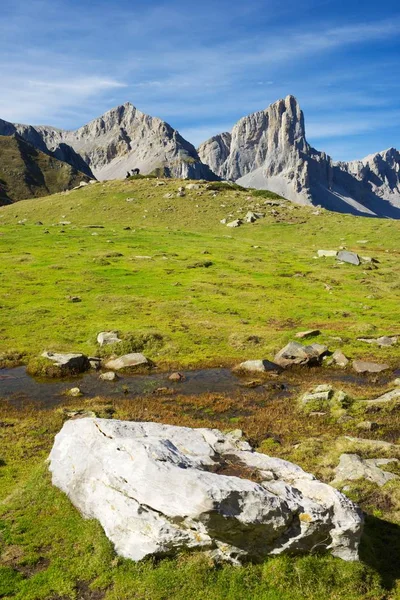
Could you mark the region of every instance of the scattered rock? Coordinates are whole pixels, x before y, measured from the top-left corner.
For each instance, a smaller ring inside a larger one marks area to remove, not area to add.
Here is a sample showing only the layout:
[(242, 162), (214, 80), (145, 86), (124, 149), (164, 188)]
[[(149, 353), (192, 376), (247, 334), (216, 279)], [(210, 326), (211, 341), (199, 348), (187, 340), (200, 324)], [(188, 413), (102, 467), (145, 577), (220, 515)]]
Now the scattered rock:
[(346, 393), (341, 390), (335, 391), (331, 385), (327, 384), (324, 384), (317, 386), (302, 396), (299, 400), (299, 404), (302, 409), (309, 413), (314, 412), (328, 411), (334, 408), (340, 409), (347, 408), (350, 402)]
[(108, 345), (118, 343), (122, 341), (118, 336), (119, 335), (117, 331), (108, 331), (106, 332), (100, 332), (97, 336), (97, 341), (100, 346)]
[(157, 181), (155, 185), (157, 187), (166, 185), (165, 181)]
[(381, 346), (391, 346), (397, 344), (398, 338), (397, 336), (382, 336), (378, 338), (357, 338), (357, 341), (359, 341), (371, 344), (375, 344)]
[(360, 259), (358, 255), (356, 253), (347, 251), (343, 250), (337, 253), (337, 260), (347, 263), (352, 264), (357, 266), (360, 265)]
[(328, 349), (326, 346), (319, 344), (314, 344), (305, 346), (297, 342), (291, 341), (284, 348), (277, 353), (273, 361), (284, 368), (294, 365), (307, 365), (320, 364), (323, 357), (328, 354)]
[(335, 364), (340, 367), (345, 367), (349, 364), (349, 360), (348, 359), (341, 350), (337, 350), (333, 353), (332, 357), (332, 361), (334, 365)]
[(170, 374), (168, 378), (170, 381), (177, 382), (185, 380), (185, 376), (182, 374), (178, 372), (176, 372), (171, 374)]
[(357, 423), (356, 428), (362, 431), (371, 431), (369, 432), (375, 431), (379, 428), (379, 424), (375, 422), (369, 421), (364, 421)]
[(241, 219), (237, 219), (235, 220), (230, 222), (226, 224), (226, 226), (232, 228), (236, 228), (243, 224)]
[(151, 363), (143, 354), (139, 353), (131, 353), (114, 359), (109, 360), (105, 365), (107, 369), (114, 370), (119, 370), (129, 368), (133, 368), (141, 366), (151, 367)]
[(310, 337), (314, 337), (319, 335), (321, 334), (320, 330), (316, 329), (312, 330), (309, 330), (296, 333), (295, 336), (297, 338), (302, 339)]
[(262, 360), (250, 360), (243, 362), (236, 366), (233, 370), (236, 371), (259, 372), (262, 373), (274, 371), (277, 372), (281, 371), (283, 369), (278, 365), (272, 362), (264, 359)]
[(169, 555), (187, 548), (210, 551), (212, 557), (238, 564), (250, 560), (258, 561), (270, 554), (311, 552), (317, 547), (345, 560), (357, 560), (359, 543), (362, 531), (362, 514), (356, 505), (334, 488), (317, 480), (295, 464), (252, 451), (250, 445), (233, 434), (222, 434), (219, 430), (186, 428), (147, 422), (143, 423), (101, 419), (80, 419), (66, 422), (56, 438), (49, 458), (53, 484), (66, 493), (74, 505), (85, 517), (98, 519), (118, 554), (136, 561), (148, 556)]
[(400, 389), (396, 389), (391, 391), (390, 391), (375, 399), (362, 401), (363, 404), (369, 406), (375, 405), (377, 406), (381, 405), (385, 405), (394, 401), (400, 401)]
[(398, 463), (398, 459), (362, 459), (358, 454), (342, 454), (338, 466), (335, 470), (335, 479), (331, 484), (336, 484), (340, 482), (348, 480), (353, 481), (361, 479), (366, 479), (381, 486), (393, 479), (399, 479), (398, 475), (385, 471), (379, 467), (395, 462)]
[(226, 224), (227, 222), (227, 220), (228, 219), (224, 218), (220, 220), (221, 225), (222, 224)]
[(67, 395), (74, 397), (78, 397), (82, 395), (82, 393), (79, 387), (75, 387), (68, 390)]
[(352, 364), (354, 370), (359, 373), (378, 373), (390, 369), (390, 366), (386, 364), (380, 364), (366, 361), (358, 360), (354, 360)]
[(337, 257), (338, 252), (333, 250), (318, 250), (317, 252), (317, 256), (320, 257)]
[(81, 297), (77, 296), (67, 296), (66, 299), (71, 302), (74, 303), (80, 303), (82, 301)]
[(186, 190), (196, 190), (201, 189), (201, 185), (193, 183), (192, 183), (185, 186)]
[(54, 365), (58, 367), (63, 371), (74, 373), (84, 372), (90, 368), (90, 364), (87, 356), (83, 354), (77, 353), (57, 353), (46, 351), (41, 354), (41, 356), (51, 361)]
[(105, 372), (100, 374), (99, 378), (103, 381), (107, 381), (111, 382), (117, 380), (118, 378), (117, 374), (113, 371), (108, 371), (110, 372)]
[(99, 370), (101, 365), (101, 359), (97, 357), (89, 357), (89, 359), (90, 367), (95, 370)]
[(252, 223), (259, 219), (263, 218), (265, 214), (261, 213), (257, 213), (250, 211), (248, 211), (244, 218), (245, 222), (250, 223)]

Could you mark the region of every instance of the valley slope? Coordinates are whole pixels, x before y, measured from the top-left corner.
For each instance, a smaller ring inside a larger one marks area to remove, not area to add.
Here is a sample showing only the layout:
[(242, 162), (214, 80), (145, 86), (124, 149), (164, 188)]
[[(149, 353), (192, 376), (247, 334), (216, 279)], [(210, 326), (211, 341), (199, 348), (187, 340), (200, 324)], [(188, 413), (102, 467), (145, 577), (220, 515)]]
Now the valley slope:
[(44, 196), (72, 188), (76, 186), (82, 181), (88, 181), (88, 176), (66, 163), (37, 149), (17, 135), (10, 136), (0, 136), (0, 205), (28, 198)]

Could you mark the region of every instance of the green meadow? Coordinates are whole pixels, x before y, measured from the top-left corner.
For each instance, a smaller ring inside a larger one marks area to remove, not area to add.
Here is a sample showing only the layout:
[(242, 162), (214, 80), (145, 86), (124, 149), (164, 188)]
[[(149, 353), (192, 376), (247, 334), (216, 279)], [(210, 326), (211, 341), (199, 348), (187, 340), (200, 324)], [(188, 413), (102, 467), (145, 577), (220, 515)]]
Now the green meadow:
[[(155, 334), (159, 340), (157, 348), (150, 347), (151, 358), (161, 367), (230, 364), (240, 358), (270, 358), (299, 330), (319, 328), (322, 335), (316, 339), (333, 349), (340, 347), (349, 357), (382, 359), (396, 366), (400, 347), (385, 349), (359, 342), (356, 338), (399, 333), (400, 222), (353, 217), (282, 202), (280, 206), (267, 205), (269, 194), (243, 191), (215, 184), (186, 192), (185, 197), (177, 197), (178, 187), (186, 182), (168, 181), (160, 187), (155, 180), (140, 179), (120, 182), (98, 183), (75, 191), (18, 203), (0, 209), (1, 307), (0, 335), (3, 358), (22, 355), (28, 360), (45, 350), (72, 350), (96, 354), (96, 336), (99, 331), (115, 329), (126, 335)], [(318, 249), (338, 249), (342, 247), (376, 259), (380, 263), (358, 266), (340, 264), (333, 258), (315, 258)], [(232, 230), (219, 222), (225, 218), (229, 221), (245, 215), (248, 210), (265, 212), (264, 218)]]

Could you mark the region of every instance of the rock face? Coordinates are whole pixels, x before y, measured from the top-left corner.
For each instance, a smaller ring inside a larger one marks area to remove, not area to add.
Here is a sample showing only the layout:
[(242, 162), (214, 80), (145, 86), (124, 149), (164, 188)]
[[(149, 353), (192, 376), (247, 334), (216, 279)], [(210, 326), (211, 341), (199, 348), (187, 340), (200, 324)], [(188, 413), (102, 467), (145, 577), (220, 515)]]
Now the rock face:
[(238, 563), (248, 560), (260, 560), (267, 555), (285, 552), (306, 553), (318, 547), (346, 560), (356, 560), (363, 519), (359, 509), (348, 499), (329, 485), (323, 484), (294, 464), (254, 452), (234, 434), (223, 435), (219, 430), (185, 428), (153, 423), (143, 423), (88, 418), (66, 422), (56, 438), (49, 458), (53, 484), (65, 492), (85, 517), (98, 519), (119, 555), (138, 561), (148, 555), (170, 554), (184, 548), (209, 550), (214, 557)]
[(302, 204), (317, 204), (334, 211), (367, 216), (381, 216), (400, 218), (400, 153), (393, 148), (368, 157), (361, 161), (335, 163), (329, 156), (312, 148), (306, 140), (304, 117), (297, 101), (292, 95), (273, 103), (266, 109), (243, 118), (234, 126), (230, 138), (228, 133), (218, 135), (203, 143), (198, 150), (201, 160), (220, 176), (248, 187), (271, 190), (290, 200)]
[(86, 125), (74, 131), (65, 131), (51, 127), (14, 124), (0, 120), (0, 135), (10, 135), (17, 133), (34, 146), (78, 168), (90, 176), (94, 175), (98, 180), (124, 178), (127, 172), (138, 168), (143, 175), (157, 170), (162, 175), (184, 178), (213, 180), (218, 178), (206, 165), (202, 164), (194, 147), (181, 137), (179, 133), (162, 120), (146, 115), (128, 103), (113, 109)]

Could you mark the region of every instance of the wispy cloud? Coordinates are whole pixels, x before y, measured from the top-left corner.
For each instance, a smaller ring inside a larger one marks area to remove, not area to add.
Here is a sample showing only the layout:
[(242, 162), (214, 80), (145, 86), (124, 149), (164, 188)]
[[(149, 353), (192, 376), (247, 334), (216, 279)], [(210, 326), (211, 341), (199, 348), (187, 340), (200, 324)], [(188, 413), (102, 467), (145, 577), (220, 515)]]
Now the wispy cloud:
[[(300, 12), (297, 0), (249, 0), (245, 4), (222, 0), (205, 0), (188, 8), (186, 0), (121, 1), (111, 4), (96, 0), (94, 7), (72, 0), (3, 0), (0, 27), (0, 69), (2, 80), (0, 99), (0, 117), (13, 121), (52, 124), (63, 127), (79, 126), (115, 105), (129, 100), (142, 110), (168, 120), (195, 144), (223, 129), (229, 129), (241, 116), (266, 107), (270, 103), (291, 92), (298, 96), (305, 111), (308, 136), (315, 141), (366, 134), (381, 126), (383, 115), (398, 109), (399, 86), (397, 79), (399, 60), (394, 53), (372, 56), (370, 50), (398, 43), (400, 17), (398, 13), (388, 18), (376, 18), (381, 10), (365, 12), (365, 22), (360, 22), (358, 8), (352, 17), (332, 13), (333, 1), (302, 0)], [(297, 15), (298, 23), (290, 26), (293, 14)], [(357, 0), (347, 0), (356, 7)]]

